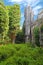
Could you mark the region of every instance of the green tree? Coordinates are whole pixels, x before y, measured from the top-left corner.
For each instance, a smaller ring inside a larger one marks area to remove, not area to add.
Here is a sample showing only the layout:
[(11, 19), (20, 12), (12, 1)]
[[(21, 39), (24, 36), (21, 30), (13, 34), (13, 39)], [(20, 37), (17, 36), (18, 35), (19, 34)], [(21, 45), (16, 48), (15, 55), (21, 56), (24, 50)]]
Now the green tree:
[(35, 27), (33, 31), (35, 42), (36, 45), (39, 46), (40, 46), (39, 37), (39, 28), (37, 27)]
[(9, 31), (10, 37), (12, 42), (14, 43), (15, 37), (17, 32), (18, 32), (20, 25), (20, 6), (17, 4), (14, 5), (10, 7), (8, 7), (9, 11)]
[(8, 32), (9, 26), (9, 20), (8, 11), (6, 7), (1, 3), (0, 4), (0, 36), (3, 41)]
[(15, 42), (18, 43), (24, 43), (25, 42), (24, 33), (21, 29), (18, 33), (17, 33)]

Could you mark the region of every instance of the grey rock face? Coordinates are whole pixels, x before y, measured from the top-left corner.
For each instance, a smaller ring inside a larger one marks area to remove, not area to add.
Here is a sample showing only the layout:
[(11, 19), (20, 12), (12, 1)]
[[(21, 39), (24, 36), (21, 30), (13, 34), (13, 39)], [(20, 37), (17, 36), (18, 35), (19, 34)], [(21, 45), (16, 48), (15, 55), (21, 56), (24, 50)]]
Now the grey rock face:
[(25, 14), (24, 12), (25, 20), (25, 34), (26, 38), (25, 36), (25, 41), (28, 42), (29, 40), (29, 38), (30, 28), (33, 21), (33, 15), (34, 17), (33, 12), (30, 6), (27, 6), (25, 9)]

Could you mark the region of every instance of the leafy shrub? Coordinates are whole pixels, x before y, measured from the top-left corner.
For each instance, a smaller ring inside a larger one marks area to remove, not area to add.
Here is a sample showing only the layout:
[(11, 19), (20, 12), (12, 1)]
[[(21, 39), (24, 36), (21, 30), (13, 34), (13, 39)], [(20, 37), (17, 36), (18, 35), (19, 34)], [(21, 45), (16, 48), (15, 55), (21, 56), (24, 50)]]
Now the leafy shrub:
[(0, 65), (4, 65), (2, 64), (7, 65), (43, 65), (43, 48), (37, 48), (39, 47), (33, 48), (30, 46), (30, 47), (26, 44), (16, 44), (14, 45), (10, 44), (8, 45), (4, 45), (0, 46)]

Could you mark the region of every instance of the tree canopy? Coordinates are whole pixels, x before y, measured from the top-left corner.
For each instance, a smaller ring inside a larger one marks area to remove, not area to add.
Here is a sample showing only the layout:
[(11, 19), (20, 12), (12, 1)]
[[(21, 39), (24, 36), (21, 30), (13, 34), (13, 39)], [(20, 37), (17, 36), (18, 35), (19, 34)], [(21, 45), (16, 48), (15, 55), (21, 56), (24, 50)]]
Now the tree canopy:
[(10, 7), (8, 7), (9, 13), (9, 32), (11, 38), (14, 34), (15, 36), (18, 31), (20, 26), (20, 6), (17, 4), (16, 4)]
[(5, 6), (4, 3), (3, 4), (0, 0), (0, 37), (2, 37), (4, 39), (8, 33), (9, 35), (10, 33), (10, 39), (12, 35), (13, 37), (14, 39), (14, 37), (20, 28), (19, 29), (20, 25), (20, 6), (17, 4), (16, 4), (12, 6)]
[(8, 31), (9, 27), (8, 24), (9, 26), (9, 20), (8, 11), (6, 7), (1, 3), (0, 4), (0, 35), (4, 40), (4, 38), (6, 35)]

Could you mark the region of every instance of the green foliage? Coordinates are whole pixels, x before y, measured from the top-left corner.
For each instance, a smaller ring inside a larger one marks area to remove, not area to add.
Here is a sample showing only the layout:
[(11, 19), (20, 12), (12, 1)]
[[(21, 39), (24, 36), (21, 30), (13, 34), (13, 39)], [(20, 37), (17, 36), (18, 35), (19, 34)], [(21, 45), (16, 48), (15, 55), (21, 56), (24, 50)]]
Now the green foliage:
[[(19, 25), (20, 21), (20, 6), (17, 4), (16, 4), (12, 6), (4, 6), (0, 1), (0, 44), (2, 40), (4, 42), (5, 41), (4, 38), (6, 37), (7, 39), (7, 34), (11, 39), (11, 37), (15, 37), (19, 29), (20, 23)], [(14, 41), (14, 39), (11, 40)]]
[(4, 3), (4, 0), (0, 0), (1, 3)]
[(16, 38), (15, 42), (18, 43), (24, 43), (25, 41), (24, 35), (23, 31), (19, 31), (16, 36)]
[[(9, 11), (9, 29), (10, 39), (12, 36), (15, 37), (17, 33), (19, 29), (20, 23), (20, 6), (17, 4), (14, 5), (10, 7), (8, 7)], [(13, 36), (14, 34), (15, 36)]]
[(43, 32), (43, 25), (41, 25), (40, 30), (41, 28), (41, 32)]
[(37, 27), (35, 27), (33, 31), (35, 42), (36, 45), (39, 46), (40, 46), (39, 37), (39, 28)]
[(20, 21), (20, 6), (16, 4), (15, 5), (9, 8), (9, 32), (12, 33), (10, 32), (14, 33), (16, 28), (17, 29), (18, 29)]
[(6, 35), (7, 35), (9, 27), (8, 24), (9, 26), (9, 20), (8, 11), (6, 7), (1, 3), (0, 4), (0, 38), (3, 40)]
[(7, 65), (43, 65), (43, 48), (31, 48), (31, 45), (30, 47), (26, 44), (17, 44), (13, 45), (11, 44), (9, 45), (4, 45), (0, 46), (0, 65), (4, 65), (2, 64)]

